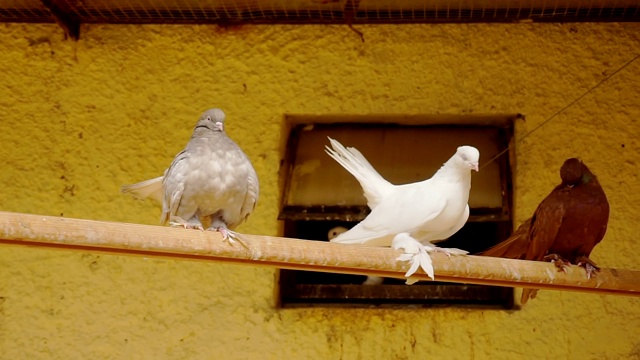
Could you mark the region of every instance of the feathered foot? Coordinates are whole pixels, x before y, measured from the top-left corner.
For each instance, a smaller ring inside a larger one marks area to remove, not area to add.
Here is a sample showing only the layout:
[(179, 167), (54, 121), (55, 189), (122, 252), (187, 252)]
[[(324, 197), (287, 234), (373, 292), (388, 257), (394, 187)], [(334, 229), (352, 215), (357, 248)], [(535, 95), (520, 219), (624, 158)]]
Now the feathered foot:
[(429, 277), (434, 281), (434, 271), (431, 259), (427, 251), (427, 247), (416, 240), (406, 233), (400, 233), (394, 237), (392, 244), (392, 248), (397, 249), (403, 249), (404, 253), (399, 256), (396, 260), (401, 261), (409, 261), (411, 265), (405, 275), (408, 278), (406, 284), (411, 285), (418, 281), (417, 279), (409, 277), (417, 271), (419, 267), (422, 268)]
[(598, 272), (600, 271), (600, 268), (591, 260), (587, 257), (586, 256), (582, 256), (577, 258), (577, 265), (585, 268), (587, 276), (588, 280), (589, 279)]
[(544, 262), (545, 261), (549, 261), (553, 263), (558, 269), (558, 270), (566, 273), (568, 268), (570, 268), (571, 264), (571, 263), (560, 256), (556, 254), (550, 254), (543, 257)]
[(186, 229), (193, 229), (204, 230), (203, 226), (202, 225), (197, 217), (194, 217), (188, 221), (186, 221), (183, 219), (177, 216), (173, 216), (169, 221), (169, 225), (172, 227), (182, 227)]

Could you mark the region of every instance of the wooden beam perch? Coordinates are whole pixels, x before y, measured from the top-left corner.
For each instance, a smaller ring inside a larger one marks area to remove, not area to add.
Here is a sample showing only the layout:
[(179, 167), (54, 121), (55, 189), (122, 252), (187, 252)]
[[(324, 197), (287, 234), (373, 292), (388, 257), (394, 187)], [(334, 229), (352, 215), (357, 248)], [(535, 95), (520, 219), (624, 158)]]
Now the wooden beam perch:
[[(243, 245), (236, 243), (232, 245), (222, 240), (222, 236), (216, 232), (192, 230), (155, 226), (0, 212), (0, 244), (17, 245), (129, 255), (150, 256), (184, 259), (217, 261), (274, 267), (286, 269), (303, 270), (402, 278), (409, 265), (395, 260), (400, 252), (392, 249), (253, 235), (241, 235)], [(589, 292), (594, 293), (640, 296), (640, 271), (613, 269), (604, 269), (590, 280), (586, 278), (584, 269), (573, 266), (565, 273), (558, 272), (552, 264), (548, 263), (474, 256), (453, 256), (449, 259), (443, 253), (432, 254), (436, 280), (463, 283)], [(426, 274), (421, 272), (415, 275), (422, 280), (430, 281)]]

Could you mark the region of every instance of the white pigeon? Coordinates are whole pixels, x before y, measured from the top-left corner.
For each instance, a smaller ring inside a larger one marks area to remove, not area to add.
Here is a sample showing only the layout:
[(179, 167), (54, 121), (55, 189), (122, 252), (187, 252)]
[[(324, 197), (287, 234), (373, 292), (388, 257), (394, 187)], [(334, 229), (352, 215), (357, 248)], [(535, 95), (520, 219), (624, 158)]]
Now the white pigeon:
[[(342, 226), (336, 226), (328, 231), (328, 240), (330, 241), (337, 237), (339, 235), (350, 230)], [(366, 280), (361, 284), (366, 285), (378, 285), (383, 283), (384, 279), (384, 278), (376, 276), (367, 276)]]
[(328, 231), (327, 238), (328, 236), (328, 240), (331, 240), (335, 238), (339, 235), (349, 230), (345, 227), (341, 226), (336, 226)]
[(177, 154), (163, 176), (131, 185), (124, 185), (121, 190), (138, 198), (149, 198), (162, 201), (163, 207), (161, 218), (162, 225), (168, 222), (173, 226), (182, 226), (186, 228), (214, 230), (220, 231), (226, 239), (232, 242), (237, 236), (232, 230), (245, 221), (255, 208), (259, 195), (259, 184), (257, 175), (249, 159), (236, 143), (227, 136), (224, 131), (225, 113), (219, 109), (209, 109), (201, 115), (196, 125), (192, 136), (184, 150)]
[[(336, 226), (328, 231), (328, 240), (330, 241), (335, 238), (339, 235), (350, 230), (342, 226)], [(366, 285), (378, 285), (383, 283), (384, 279), (384, 278), (376, 276), (367, 276), (366, 280), (361, 284)]]
[[(399, 185), (391, 184), (381, 176), (356, 148), (346, 148), (336, 140), (329, 138), (332, 149), (327, 146), (326, 152), (356, 178), (362, 187), (371, 212), (366, 218), (351, 229), (335, 237), (332, 242), (348, 244), (364, 244), (376, 246), (390, 246), (396, 249), (404, 249), (404, 253), (397, 260), (410, 261), (411, 265), (405, 276), (409, 277), (420, 267), (434, 280), (433, 266), (428, 253), (438, 251), (456, 255), (468, 253), (459, 249), (445, 249), (437, 247), (431, 243), (449, 238), (463, 227), (469, 216), (468, 200), (471, 184), (471, 170), (478, 171), (479, 151), (471, 146), (460, 146), (452, 157), (429, 179), (414, 183)], [(406, 283), (411, 284), (417, 280), (409, 278)]]

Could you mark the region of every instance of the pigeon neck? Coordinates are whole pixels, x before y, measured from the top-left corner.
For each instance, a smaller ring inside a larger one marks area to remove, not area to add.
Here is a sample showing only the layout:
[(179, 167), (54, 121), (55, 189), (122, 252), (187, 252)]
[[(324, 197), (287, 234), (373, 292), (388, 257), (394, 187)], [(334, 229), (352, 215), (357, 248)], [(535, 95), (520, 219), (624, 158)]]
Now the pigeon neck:
[(205, 135), (210, 134), (220, 133), (220, 131), (213, 130), (206, 126), (200, 125), (202, 126), (196, 126), (193, 133), (192, 138), (200, 137)]
[(461, 169), (455, 164), (450, 160), (449, 160), (437, 171), (433, 178), (445, 178), (451, 181), (460, 181), (469, 180), (470, 182), (471, 173), (468, 169)]
[(589, 172), (584, 172), (581, 178), (581, 182), (584, 184), (587, 184), (595, 180), (595, 177), (591, 174)]

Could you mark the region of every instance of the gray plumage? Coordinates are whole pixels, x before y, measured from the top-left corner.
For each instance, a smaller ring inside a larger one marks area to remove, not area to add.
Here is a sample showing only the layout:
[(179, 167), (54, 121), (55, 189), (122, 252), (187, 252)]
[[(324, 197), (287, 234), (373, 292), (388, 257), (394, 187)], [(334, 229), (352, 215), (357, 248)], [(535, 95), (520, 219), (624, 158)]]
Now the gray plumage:
[(259, 194), (259, 184), (257, 175), (249, 159), (236, 143), (227, 136), (224, 131), (225, 113), (219, 109), (209, 109), (200, 116), (190, 140), (183, 151), (177, 154), (163, 176), (135, 184), (122, 186), (122, 192), (129, 193), (138, 198), (150, 198), (162, 201), (163, 207), (161, 223), (200, 229), (218, 230), (227, 238), (229, 232), (246, 220), (255, 207)]

